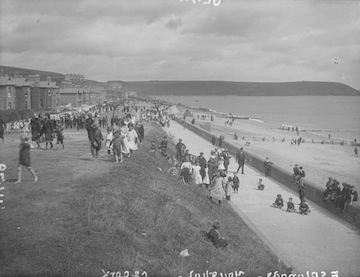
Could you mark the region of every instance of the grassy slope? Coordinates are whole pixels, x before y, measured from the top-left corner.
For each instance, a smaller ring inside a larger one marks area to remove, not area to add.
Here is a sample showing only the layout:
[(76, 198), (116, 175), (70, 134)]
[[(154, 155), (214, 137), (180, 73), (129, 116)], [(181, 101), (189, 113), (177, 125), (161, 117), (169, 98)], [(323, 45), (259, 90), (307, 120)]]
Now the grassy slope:
[[(25, 182), (21, 184), (5, 183), (5, 209), (0, 211), (0, 276), (102, 276), (102, 269), (113, 271), (125, 271), (146, 270), (149, 276), (172, 276), (187, 275), (192, 269), (202, 273), (208, 270), (222, 272), (245, 271), (246, 276), (254, 276), (263, 275), (272, 270), (286, 271), (285, 267), (244, 223), (226, 203), (220, 208), (207, 198), (205, 189), (182, 184), (177, 178), (161, 172), (158, 167), (162, 168), (164, 173), (169, 167), (168, 161), (159, 156), (154, 158), (149, 151), (149, 141), (154, 139), (160, 142), (163, 132), (157, 125), (146, 125), (146, 140), (143, 147), (136, 152), (134, 157), (121, 164), (114, 164), (103, 150), (99, 161), (91, 161), (84, 132), (66, 131), (65, 136), (66, 149), (57, 151), (32, 149), (32, 164), (41, 177), (38, 183)], [(9, 180), (16, 175), (18, 135), (6, 135), (7, 144), (0, 145), (1, 161), (8, 165), (6, 176)], [(200, 231), (209, 229), (214, 219), (220, 219), (223, 227), (222, 234), (230, 239), (230, 244), (227, 250), (218, 250), (201, 236)], [(179, 257), (179, 252), (187, 248), (191, 256), (186, 258)], [(31, 176), (24, 170), (24, 180), (31, 181)]]
[(360, 92), (344, 84), (328, 82), (294, 82), (272, 83), (246, 82), (207, 81), (145, 81), (143, 82), (128, 82), (126, 83), (129, 89), (144, 95), (203, 95), (228, 95), (251, 96), (283, 96), (306, 95), (360, 95)]

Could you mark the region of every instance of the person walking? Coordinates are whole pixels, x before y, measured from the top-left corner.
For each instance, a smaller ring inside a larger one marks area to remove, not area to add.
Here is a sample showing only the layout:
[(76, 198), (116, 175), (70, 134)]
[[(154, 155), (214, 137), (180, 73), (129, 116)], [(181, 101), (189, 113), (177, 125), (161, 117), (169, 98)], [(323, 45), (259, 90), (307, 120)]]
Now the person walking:
[(27, 170), (31, 173), (34, 178), (34, 182), (38, 182), (38, 177), (35, 172), (33, 168), (32, 170), (31, 164), (30, 151), (31, 148), (29, 143), (28, 142), (29, 138), (25, 136), (21, 136), (20, 141), (21, 139), (21, 142), (19, 146), (20, 150), (19, 151), (19, 155), (18, 174), (18, 178), (16, 182), (14, 183), (21, 183), (22, 181), (22, 168), (23, 166), (27, 168)]
[(240, 149), (236, 156), (236, 160), (239, 166), (238, 165), (237, 174), (239, 171), (241, 167), (241, 174), (244, 174), (244, 170), (245, 160), (246, 159), (245, 155), (243, 151), (243, 148), (240, 148)]

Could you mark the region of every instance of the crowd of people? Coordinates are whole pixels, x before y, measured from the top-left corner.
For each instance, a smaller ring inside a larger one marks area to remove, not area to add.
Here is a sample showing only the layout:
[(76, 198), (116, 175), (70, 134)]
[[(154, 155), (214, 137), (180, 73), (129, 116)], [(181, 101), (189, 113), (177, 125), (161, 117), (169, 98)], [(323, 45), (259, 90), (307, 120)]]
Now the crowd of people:
[(358, 200), (358, 194), (356, 190), (355, 186), (349, 184), (345, 182), (340, 183), (340, 182), (335, 179), (331, 178), (330, 176), (325, 186), (326, 188), (323, 195), (324, 199), (324, 201), (331, 202), (333, 203), (336, 208), (342, 209), (342, 211), (345, 211), (348, 206), (351, 205)]

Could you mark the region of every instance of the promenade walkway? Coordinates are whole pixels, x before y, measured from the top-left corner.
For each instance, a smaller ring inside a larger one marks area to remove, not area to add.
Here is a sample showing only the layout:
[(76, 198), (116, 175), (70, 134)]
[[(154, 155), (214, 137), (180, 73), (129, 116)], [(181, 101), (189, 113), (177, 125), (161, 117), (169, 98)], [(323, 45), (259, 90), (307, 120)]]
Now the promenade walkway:
[[(310, 272), (318, 272), (318, 276), (325, 276), (320, 273), (325, 272), (326, 276), (353, 277), (360, 276), (360, 235), (346, 226), (334, 215), (312, 202), (307, 202), (312, 212), (308, 215), (294, 214), (272, 207), (277, 194), (282, 194), (285, 204), (291, 196), (295, 204), (299, 203), (298, 195), (279, 183), (269, 178), (264, 177), (263, 173), (256, 171), (245, 165), (245, 175), (239, 174), (240, 182), (239, 194), (234, 194), (228, 202), (240, 216), (278, 256), (282, 260), (294, 269), (294, 273), (303, 274), (307, 276), (315, 276)], [(201, 152), (205, 153), (205, 157), (208, 161), (209, 153), (214, 147), (208, 142), (172, 120), (170, 127), (163, 130), (177, 143), (180, 137), (193, 155), (197, 155)], [(229, 173), (236, 171), (237, 165), (233, 155), (230, 161)], [(265, 191), (257, 191), (257, 182), (260, 177), (265, 185)], [(226, 237), (226, 226), (224, 226), (224, 234)], [(306, 275), (307, 270), (310, 274)]]

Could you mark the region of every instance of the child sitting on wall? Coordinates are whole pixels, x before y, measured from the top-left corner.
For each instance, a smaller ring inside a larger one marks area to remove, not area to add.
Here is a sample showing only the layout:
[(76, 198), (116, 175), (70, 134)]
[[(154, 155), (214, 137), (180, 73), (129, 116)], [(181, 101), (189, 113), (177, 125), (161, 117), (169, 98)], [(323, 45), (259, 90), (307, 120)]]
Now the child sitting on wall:
[(281, 209), (284, 205), (283, 200), (281, 194), (278, 194), (276, 200), (275, 198), (275, 202), (273, 204), (274, 207)]

